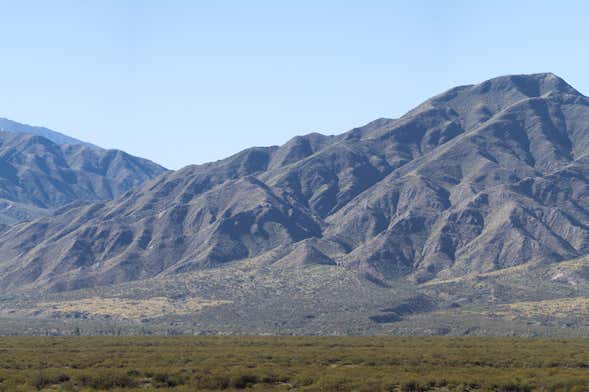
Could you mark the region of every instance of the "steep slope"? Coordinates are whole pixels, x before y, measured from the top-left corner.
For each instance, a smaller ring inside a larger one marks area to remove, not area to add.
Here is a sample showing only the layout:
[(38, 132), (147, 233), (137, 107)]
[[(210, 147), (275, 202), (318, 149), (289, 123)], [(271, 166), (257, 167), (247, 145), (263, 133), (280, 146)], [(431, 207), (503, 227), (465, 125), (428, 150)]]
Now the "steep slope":
[(550, 261), (582, 255), (587, 251), (587, 159), (584, 148), (589, 138), (586, 128), (589, 117), (589, 100), (578, 95), (551, 94), (522, 100), (497, 113), (478, 127), (397, 171), (346, 207), (343, 211), (328, 218), (335, 223), (327, 234), (355, 248), (345, 259), (347, 263), (360, 265), (388, 276), (418, 270), (426, 279), (440, 273), (450, 275), (471, 271), (485, 271), (502, 268), (536, 259)]
[(9, 224), (47, 214), (54, 209), (76, 201), (91, 201), (112, 199), (121, 195), (133, 187), (165, 171), (162, 167), (147, 160), (131, 156), (121, 151), (107, 150), (84, 144), (72, 145), (68, 144), (60, 145), (42, 136), (15, 132), (0, 132), (0, 223)]
[(361, 271), (378, 280), (405, 277), (422, 281), (501, 269), (533, 261), (553, 262), (586, 254), (589, 246), (588, 190), (589, 100), (554, 74), (503, 76), (477, 85), (457, 87), (431, 99), (397, 120), (381, 119), (338, 136), (307, 135), (293, 139), (281, 147), (251, 148), (224, 160), (167, 173), (135, 189), (115, 201), (75, 208), (6, 230), (0, 238), (0, 285), (5, 291), (45, 288), (62, 290), (167, 275), (221, 265), (238, 260), (289, 267), (319, 264), (336, 264)]

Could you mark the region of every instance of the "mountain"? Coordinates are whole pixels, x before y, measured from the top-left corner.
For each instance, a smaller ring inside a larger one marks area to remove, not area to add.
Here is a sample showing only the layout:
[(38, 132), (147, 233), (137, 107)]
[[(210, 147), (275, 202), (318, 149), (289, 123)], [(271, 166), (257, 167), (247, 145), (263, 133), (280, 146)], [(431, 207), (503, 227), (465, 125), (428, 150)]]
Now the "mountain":
[[(316, 333), (327, 325), (337, 329), (345, 318), (368, 331), (407, 333), (408, 324), (396, 323), (415, 314), (423, 326), (453, 311), (442, 323), (469, 317), (487, 312), (503, 311), (497, 305), (587, 295), (584, 257), (589, 251), (589, 100), (559, 77), (549, 74), (502, 76), (479, 84), (457, 87), (430, 99), (398, 119), (381, 119), (337, 136), (314, 134), (296, 137), (282, 146), (248, 149), (224, 160), (165, 173), (113, 200), (67, 208), (53, 215), (11, 227), (0, 234), (0, 291), (6, 294), (75, 291), (83, 297), (127, 292), (131, 297), (208, 295), (231, 304), (193, 316), (203, 325), (248, 332), (267, 332), (268, 321), (281, 315), (290, 328)], [(479, 307), (463, 314), (455, 313), (465, 305)], [(566, 272), (553, 270), (567, 264)], [(306, 313), (323, 311), (307, 319)], [(543, 295), (536, 289), (548, 285)], [(418, 333), (438, 333), (431, 328)], [(525, 328), (522, 322), (512, 328)]]
[[(54, 210), (73, 202), (82, 202), (113, 199), (146, 180), (164, 172), (164, 168), (152, 162), (115, 150), (106, 150), (76, 140), (43, 128), (33, 128), (2, 120), (0, 127), (10, 127), (10, 132), (0, 131), (0, 224), (8, 225), (51, 213)], [(28, 133), (32, 130), (38, 134)]]
[(62, 145), (66, 144), (71, 145), (79, 145), (92, 146), (91, 144), (82, 141), (44, 127), (33, 126), (20, 123), (4, 118), (0, 118), (0, 131), (4, 132), (19, 133), (24, 133), (43, 137), (57, 144)]

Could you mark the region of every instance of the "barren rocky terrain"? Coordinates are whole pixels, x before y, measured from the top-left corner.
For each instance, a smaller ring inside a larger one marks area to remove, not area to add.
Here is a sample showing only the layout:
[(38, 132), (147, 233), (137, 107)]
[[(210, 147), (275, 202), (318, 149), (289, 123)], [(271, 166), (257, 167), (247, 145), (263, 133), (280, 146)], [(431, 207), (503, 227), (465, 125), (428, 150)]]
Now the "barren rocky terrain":
[[(327, 136), (315, 133), (294, 138), (282, 146), (250, 148), (224, 160), (163, 173), (125, 191), (92, 198), (107, 200), (68, 206), (51, 215), (9, 226), (0, 234), (0, 314), (9, 330), (26, 318), (34, 333), (43, 330), (68, 331), (74, 325), (96, 331), (113, 322), (126, 331), (213, 333), (277, 333), (343, 334), (347, 333), (577, 335), (588, 333), (589, 297), (589, 155), (589, 99), (554, 74), (503, 76), (474, 85), (456, 87), (428, 100), (399, 119), (381, 119), (339, 135)], [(133, 301), (152, 301), (171, 310), (141, 317), (118, 306)], [(88, 301), (117, 301), (110, 314), (80, 311), (78, 304)], [(58, 147), (73, 163), (84, 146)], [(203, 306), (188, 313), (186, 302), (211, 300), (216, 306)]]

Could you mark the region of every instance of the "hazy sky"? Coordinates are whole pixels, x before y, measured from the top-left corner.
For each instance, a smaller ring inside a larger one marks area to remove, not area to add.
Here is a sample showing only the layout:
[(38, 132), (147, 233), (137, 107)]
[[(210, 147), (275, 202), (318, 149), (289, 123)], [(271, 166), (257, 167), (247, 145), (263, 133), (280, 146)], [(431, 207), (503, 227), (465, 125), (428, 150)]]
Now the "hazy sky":
[(1, 71), (0, 76), (0, 116), (26, 123), (48, 127), (104, 147), (118, 148), (156, 161), (170, 168), (219, 159), (252, 145), (282, 144), (294, 135), (312, 132), (339, 133), (381, 117), (397, 117), (430, 96), (456, 85), (479, 82), (494, 76), (514, 73), (555, 72), (585, 94), (589, 94), (589, 32), (587, 25), (589, 2), (583, 1), (301, 1), (194, 1), (54, 0), (50, 1), (0, 0)]

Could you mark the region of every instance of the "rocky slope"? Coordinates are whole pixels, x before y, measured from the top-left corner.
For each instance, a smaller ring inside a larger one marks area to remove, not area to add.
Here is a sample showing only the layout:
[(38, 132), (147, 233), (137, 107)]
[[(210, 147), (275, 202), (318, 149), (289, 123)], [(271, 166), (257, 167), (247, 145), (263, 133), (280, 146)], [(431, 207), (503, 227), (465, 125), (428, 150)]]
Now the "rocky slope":
[[(83, 202), (113, 199), (148, 179), (165, 172), (164, 168), (150, 161), (132, 156), (121, 151), (102, 149), (43, 128), (34, 128), (5, 120), (0, 120), (0, 128), (7, 129), (10, 125), (10, 131), (0, 131), (0, 224), (6, 225), (48, 214), (54, 210), (73, 202)], [(34, 130), (37, 134), (27, 133)]]
[(589, 243), (589, 158), (586, 153), (589, 142), (589, 100), (553, 73), (499, 77), (476, 85), (457, 87), (427, 101), (399, 119), (381, 119), (338, 136), (308, 135), (294, 138), (281, 147), (251, 148), (224, 160), (164, 174), (128, 192), (117, 200), (70, 208), (32, 222), (14, 226), (0, 235), (0, 291), (11, 292), (36, 288), (64, 290), (164, 276), (243, 262), (289, 268), (316, 264), (341, 266), (364, 273), (376, 282), (404, 277), (419, 283), (499, 270), (532, 262), (550, 263), (587, 254)]

